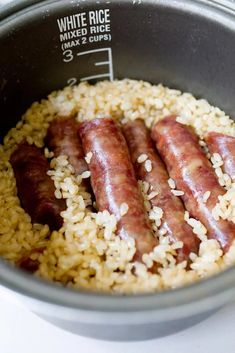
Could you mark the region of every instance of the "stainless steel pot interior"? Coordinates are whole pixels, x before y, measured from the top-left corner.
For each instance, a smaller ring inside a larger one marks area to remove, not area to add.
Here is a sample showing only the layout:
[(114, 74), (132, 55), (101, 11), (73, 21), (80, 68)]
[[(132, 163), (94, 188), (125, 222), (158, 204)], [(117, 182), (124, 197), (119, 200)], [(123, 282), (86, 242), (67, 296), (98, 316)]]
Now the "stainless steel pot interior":
[[(30, 307), (46, 316), (49, 310), (54, 318), (62, 318), (66, 320), (75, 320), (79, 317), (81, 321), (88, 323), (105, 324), (109, 322), (113, 324), (135, 324), (153, 323), (187, 317), (212, 310), (222, 305), (231, 299), (235, 292), (235, 267), (213, 277), (183, 288), (153, 294), (124, 296), (120, 295), (112, 295), (71, 290), (36, 278), (14, 268), (1, 260), (0, 265), (0, 284), (18, 294), (23, 300), (30, 299)], [(119, 15), (122, 8), (126, 9), (130, 6), (142, 6), (143, 11), (149, 7), (152, 12), (155, 7), (160, 11), (168, 10), (183, 15), (191, 16), (195, 19), (201, 19), (212, 22), (219, 32), (224, 31), (228, 34), (229, 40), (234, 39), (235, 31), (235, 9), (233, 1), (227, 1), (223, 4), (219, 1), (194, 0), (174, 1), (167, 0), (151, 1), (143, 1), (139, 3), (131, 1), (114, 1), (109, 5), (109, 2), (103, 1), (95, 5), (93, 1), (75, 1), (70, 3), (63, 1), (52, 1), (12, 1), (10, 6), (5, 6), (1, 15), (2, 19), (0, 26), (0, 37), (4, 38), (17, 28), (18, 23), (28, 25), (36, 13), (41, 15), (47, 11), (51, 15), (55, 9), (61, 14), (70, 7), (74, 12), (75, 4), (80, 5), (76, 9), (83, 10), (90, 6), (108, 6), (119, 11)], [(214, 93), (212, 100), (230, 113), (235, 113), (234, 100), (220, 98), (218, 94)], [(141, 77), (141, 72), (137, 78), (144, 78), (149, 79), (153, 75), (152, 82), (157, 82), (158, 78), (165, 83), (171, 85), (171, 80), (168, 74), (163, 70), (154, 77), (153, 71)], [(16, 116), (14, 108), (9, 108), (12, 103), (12, 97), (9, 104), (3, 101), (3, 110), (6, 114), (3, 131), (15, 124), (8, 119), (11, 114)], [(200, 82), (196, 82), (191, 85), (191, 91), (206, 98), (210, 88), (201, 86)], [(45, 92), (37, 90), (35, 100), (61, 85), (59, 81), (53, 82), (53, 76), (51, 82), (46, 84)], [(175, 75), (172, 81), (173, 86), (178, 86), (190, 90), (190, 84), (184, 83), (185, 79), (179, 78)], [(128, 76), (121, 66), (116, 73), (116, 77), (123, 77)], [(228, 82), (233, 87), (226, 75), (227, 82), (221, 83), (227, 96), (228, 88)], [(226, 55), (232, 55), (231, 60), (235, 58), (235, 50), (230, 47), (230, 53), (226, 52)], [(9, 73), (10, 68), (4, 69), (8, 64), (6, 60), (3, 69), (3, 76)], [(30, 103), (26, 99), (18, 113)], [(123, 53), (120, 57), (120, 65), (124, 66)], [(225, 67), (219, 74), (227, 73)], [(115, 37), (118, 43), (120, 39), (117, 33)], [(34, 76), (34, 88), (38, 85)], [(46, 16), (39, 21), (47, 21)], [(126, 32), (126, 40), (128, 40), (129, 33)], [(216, 78), (212, 84), (217, 85)], [(142, 60), (139, 64), (145, 67)], [(151, 27), (154, 23), (149, 19)], [(3, 94), (11, 94), (9, 90)], [(120, 50), (120, 46), (117, 46), (116, 50)], [(28, 47), (33, 44), (29, 41)], [(3, 44), (8, 46), (3, 39)], [(122, 49), (127, 49), (124, 44)], [(211, 28), (208, 28), (209, 36)], [(190, 76), (189, 81), (194, 79)], [(70, 66), (73, 72), (74, 67)], [(219, 55), (223, 56), (219, 50)]]

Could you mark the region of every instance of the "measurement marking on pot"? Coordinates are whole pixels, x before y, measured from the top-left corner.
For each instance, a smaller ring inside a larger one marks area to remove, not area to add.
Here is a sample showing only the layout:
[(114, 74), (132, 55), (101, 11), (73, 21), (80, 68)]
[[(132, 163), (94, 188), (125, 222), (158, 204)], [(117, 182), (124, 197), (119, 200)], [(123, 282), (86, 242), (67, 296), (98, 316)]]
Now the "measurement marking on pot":
[(104, 61), (102, 62), (96, 62), (95, 65), (96, 66), (108, 65), (109, 63), (109, 61)]
[(80, 56), (92, 54), (100, 52), (107, 52), (108, 56), (108, 60), (106, 61), (98, 61), (94, 63), (94, 66), (108, 66), (108, 72), (103, 73), (84, 77), (81, 78), (80, 81), (86, 81), (95, 79), (108, 77), (110, 81), (113, 81), (114, 78), (113, 73), (113, 68), (112, 53), (112, 49), (110, 48), (99, 48), (101, 49), (97, 49), (85, 51), (83, 52), (77, 53), (77, 56)]

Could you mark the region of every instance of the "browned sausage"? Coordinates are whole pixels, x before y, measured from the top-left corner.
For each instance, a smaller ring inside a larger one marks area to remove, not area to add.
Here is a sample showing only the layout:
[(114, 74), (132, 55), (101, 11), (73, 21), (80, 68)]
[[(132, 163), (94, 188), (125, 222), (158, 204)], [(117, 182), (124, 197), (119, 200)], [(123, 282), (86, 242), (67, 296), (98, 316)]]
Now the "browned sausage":
[(84, 153), (78, 131), (79, 127), (79, 123), (72, 117), (66, 118), (58, 117), (53, 120), (50, 125), (48, 129), (47, 134), (45, 141), (46, 145), (54, 152), (55, 157), (58, 157), (60, 155), (64, 155), (68, 156), (68, 160), (73, 167), (77, 176), (88, 170), (87, 164), (84, 158)]
[(221, 133), (213, 132), (209, 132), (205, 138), (205, 140), (211, 153), (217, 153), (221, 156), (224, 163), (222, 167), (224, 172), (228, 174), (232, 179), (235, 179), (235, 138), (231, 136), (225, 135)]
[[(92, 152), (92, 157), (89, 166), (91, 174), (91, 182), (96, 199), (97, 204), (100, 211), (106, 210), (115, 215), (118, 221), (118, 233), (121, 238), (133, 237), (135, 239), (137, 251), (135, 259), (141, 260), (143, 254), (151, 252), (157, 244), (157, 240), (154, 237), (144, 207), (143, 201), (134, 172), (126, 142), (117, 124), (111, 118), (102, 118), (89, 121), (83, 123), (80, 128), (80, 134), (85, 152)], [(120, 210), (121, 203), (126, 203), (129, 208), (125, 215), (121, 215)]]
[(19, 198), (22, 206), (27, 213), (31, 216), (32, 222), (44, 224), (48, 224), (51, 230), (57, 230), (63, 225), (63, 220), (59, 213), (65, 209), (65, 201), (56, 199), (54, 194), (55, 190), (54, 184), (50, 177), (46, 174), (49, 168), (49, 164), (42, 151), (38, 148), (25, 142), (21, 142), (11, 156), (10, 161), (13, 168), (16, 180), (16, 184)]
[[(235, 224), (221, 219), (217, 221), (212, 217), (212, 211), (218, 200), (218, 196), (224, 194), (225, 190), (220, 185), (212, 167), (199, 145), (197, 136), (193, 133), (192, 129), (176, 121), (176, 116), (170, 116), (161, 120), (153, 127), (152, 136), (156, 143), (157, 148), (167, 167), (169, 174), (175, 181), (178, 189), (184, 191), (183, 199), (186, 208), (189, 212), (191, 216), (202, 222), (207, 229), (207, 234), (209, 238), (214, 238), (218, 240), (225, 253), (229, 248), (235, 236)], [(207, 203), (203, 201), (203, 197), (206, 191), (212, 191)]]
[[(122, 127), (128, 144), (132, 160), (138, 178), (149, 183), (152, 187), (152, 191), (157, 191), (159, 194), (150, 200), (152, 206), (160, 207), (163, 211), (163, 216), (161, 228), (166, 230), (172, 242), (179, 241), (183, 241), (183, 247), (178, 250), (177, 257), (178, 261), (188, 260), (190, 252), (195, 252), (196, 254), (198, 250), (199, 240), (193, 232), (191, 227), (187, 224), (184, 218), (185, 209), (180, 198), (173, 195), (168, 184), (169, 176), (164, 165), (155, 148), (149, 132), (142, 119), (138, 119), (127, 123)], [(137, 159), (142, 154), (146, 154), (151, 162), (152, 168), (151, 172), (146, 171), (144, 163), (138, 163)]]

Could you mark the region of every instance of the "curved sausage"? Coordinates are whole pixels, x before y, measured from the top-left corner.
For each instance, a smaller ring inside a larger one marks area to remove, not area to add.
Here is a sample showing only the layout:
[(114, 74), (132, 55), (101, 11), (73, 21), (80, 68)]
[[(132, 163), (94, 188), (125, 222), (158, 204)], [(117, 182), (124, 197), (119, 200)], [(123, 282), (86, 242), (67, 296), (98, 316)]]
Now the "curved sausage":
[[(207, 234), (209, 238), (214, 238), (218, 240), (223, 250), (227, 251), (235, 237), (235, 224), (221, 219), (217, 221), (212, 217), (212, 210), (215, 206), (218, 200), (218, 196), (222, 195), (226, 192), (219, 183), (212, 167), (199, 145), (197, 136), (193, 133), (192, 129), (176, 121), (176, 116), (169, 116), (159, 121), (153, 128), (152, 133), (152, 137), (156, 142), (156, 146), (166, 165), (170, 175), (175, 181), (178, 189), (182, 190), (184, 194), (182, 197), (186, 208), (189, 212), (191, 216), (201, 221), (207, 229)], [(203, 198), (206, 191), (212, 191), (209, 199), (204, 203)]]
[[(91, 174), (91, 183), (96, 199), (97, 204), (100, 211), (106, 210), (115, 215), (118, 221), (118, 234), (124, 239), (131, 237), (135, 238), (137, 252), (134, 259), (141, 260), (143, 254), (151, 252), (157, 244), (157, 240), (154, 237), (144, 207), (143, 201), (134, 172), (126, 142), (117, 124), (111, 118), (97, 119), (83, 123), (80, 127), (80, 134), (85, 152), (92, 152), (92, 157), (89, 166)], [(120, 209), (123, 203), (127, 204), (129, 208), (126, 214), (122, 215)]]
[(67, 118), (58, 117), (53, 120), (50, 125), (48, 129), (47, 134), (45, 141), (46, 145), (54, 152), (54, 156), (57, 157), (60, 155), (64, 155), (68, 156), (68, 160), (75, 170), (75, 174), (79, 175), (88, 170), (87, 164), (84, 158), (84, 153), (79, 135), (79, 123), (75, 119), (71, 117)]
[[(152, 191), (157, 191), (159, 194), (150, 200), (152, 206), (160, 207), (163, 211), (163, 216), (161, 228), (166, 229), (172, 242), (179, 241), (183, 241), (183, 247), (178, 249), (177, 256), (178, 261), (188, 260), (190, 252), (197, 253), (198, 250), (199, 240), (193, 232), (191, 227), (187, 224), (184, 218), (185, 209), (180, 198), (173, 195), (168, 184), (169, 176), (163, 163), (154, 147), (153, 142), (143, 120), (137, 118), (137, 120), (126, 123), (123, 127), (124, 134), (128, 144), (133, 164), (138, 178), (149, 183), (152, 187)], [(147, 172), (144, 163), (138, 163), (137, 159), (142, 154), (146, 154), (151, 162), (152, 167), (151, 171)]]
[(228, 174), (232, 179), (235, 179), (235, 138), (231, 136), (225, 135), (221, 133), (214, 132), (210, 132), (206, 135), (205, 140), (211, 153), (219, 153), (222, 158), (223, 162), (224, 162), (222, 167), (224, 172)]
[(10, 161), (13, 168), (16, 180), (16, 184), (19, 198), (22, 206), (26, 212), (30, 215), (33, 223), (48, 224), (51, 230), (58, 230), (63, 225), (63, 220), (59, 213), (65, 209), (65, 201), (56, 199), (54, 194), (55, 190), (54, 184), (51, 178), (47, 174), (49, 167), (49, 163), (41, 150), (35, 146), (25, 142), (21, 142), (11, 156)]

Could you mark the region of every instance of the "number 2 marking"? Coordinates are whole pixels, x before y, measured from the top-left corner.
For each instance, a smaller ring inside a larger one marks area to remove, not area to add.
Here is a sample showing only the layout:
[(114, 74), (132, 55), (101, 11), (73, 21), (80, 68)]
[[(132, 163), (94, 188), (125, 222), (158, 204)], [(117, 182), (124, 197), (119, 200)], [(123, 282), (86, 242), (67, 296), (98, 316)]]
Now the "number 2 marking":
[(74, 86), (77, 82), (77, 78), (73, 77), (67, 80), (67, 84), (70, 86)]

